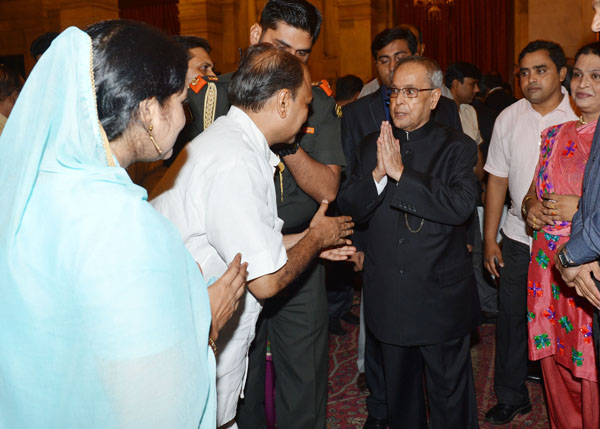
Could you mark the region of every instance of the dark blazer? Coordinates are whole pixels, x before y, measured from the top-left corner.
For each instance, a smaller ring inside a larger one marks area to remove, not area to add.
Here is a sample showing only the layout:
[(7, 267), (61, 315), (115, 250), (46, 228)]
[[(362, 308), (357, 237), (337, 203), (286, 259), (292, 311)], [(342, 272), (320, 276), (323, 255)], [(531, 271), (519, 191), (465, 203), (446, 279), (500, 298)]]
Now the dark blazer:
[(509, 94), (503, 89), (496, 89), (488, 95), (485, 102), (486, 106), (496, 111), (498, 114), (507, 107), (517, 101), (516, 98)]
[(349, 184), (343, 188), (338, 197), (338, 207), (357, 221), (367, 221), (364, 275), (364, 302), (366, 324), (380, 342), (406, 346), (436, 344), (469, 334), (479, 322), (481, 316), (471, 257), (466, 247), (467, 237), (465, 224), (474, 211), (479, 189), (473, 170), (477, 160), (477, 144), (462, 133), (431, 121), (419, 129), (409, 133), (395, 129), (395, 135), (399, 139), (405, 167), (401, 179), (396, 183), (390, 178), (384, 191), (379, 196), (371, 173), (376, 165), (376, 142), (379, 132), (368, 135), (360, 144)]

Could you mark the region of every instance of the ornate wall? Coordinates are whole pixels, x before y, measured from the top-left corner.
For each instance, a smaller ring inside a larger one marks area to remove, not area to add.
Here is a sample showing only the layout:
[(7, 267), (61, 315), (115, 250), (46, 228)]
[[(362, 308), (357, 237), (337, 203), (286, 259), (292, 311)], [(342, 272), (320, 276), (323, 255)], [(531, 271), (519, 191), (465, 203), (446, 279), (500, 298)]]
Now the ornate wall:
[(31, 42), (40, 35), (49, 31), (60, 31), (72, 25), (84, 27), (96, 21), (118, 17), (118, 0), (0, 0), (0, 56), (9, 55), (24, 55), (25, 68), (28, 72), (33, 66), (33, 60), (29, 54), (29, 49)]

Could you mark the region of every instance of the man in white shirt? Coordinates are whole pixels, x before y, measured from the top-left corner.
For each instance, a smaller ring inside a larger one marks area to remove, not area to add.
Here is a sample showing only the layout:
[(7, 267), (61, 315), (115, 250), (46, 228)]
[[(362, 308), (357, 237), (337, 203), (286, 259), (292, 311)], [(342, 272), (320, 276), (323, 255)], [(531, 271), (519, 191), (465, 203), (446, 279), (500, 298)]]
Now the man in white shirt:
[[(486, 193), (484, 231), (484, 263), (490, 273), (500, 278), (499, 295), (499, 311), (496, 334), (495, 387), (498, 403), (487, 412), (485, 420), (494, 424), (507, 424), (518, 414), (529, 413), (531, 407), (525, 382), (527, 375), (527, 338), (526, 309), (527, 277), (530, 254), (529, 248), (530, 240), (521, 212), (521, 202), (531, 184), (539, 156), (540, 138), (541, 132), (548, 127), (578, 118), (570, 106), (568, 94), (561, 84), (566, 74), (566, 61), (562, 48), (553, 42), (535, 41), (528, 44), (519, 55), (519, 76), (521, 89), (525, 97), (504, 110), (496, 120), (485, 168), (489, 175)], [(496, 238), (507, 188), (511, 198), (511, 207), (502, 228), (503, 245), (501, 250)]]
[(232, 106), (227, 115), (219, 118), (184, 149), (156, 189), (157, 196), (151, 203), (178, 227), (186, 245), (208, 278), (220, 276), (227, 269), (227, 264), (238, 251), (248, 263), (248, 292), (231, 320), (221, 332), (217, 344), (219, 348), (217, 363), (217, 426), (233, 427), (238, 399), (243, 388), (248, 348), (253, 339), (256, 321), (261, 309), (260, 300), (273, 296), (304, 270), (320, 249), (347, 242), (342, 238), (352, 233), (352, 223), (348, 217), (331, 218), (323, 216), (328, 204), (322, 204), (307, 230), (298, 234), (281, 236), (283, 222), (278, 218), (273, 176), (279, 160), (269, 147), (279, 143), (291, 143), (307, 117), (312, 95), (308, 69), (292, 54), (267, 44), (258, 44), (249, 47), (231, 81), (229, 93)]

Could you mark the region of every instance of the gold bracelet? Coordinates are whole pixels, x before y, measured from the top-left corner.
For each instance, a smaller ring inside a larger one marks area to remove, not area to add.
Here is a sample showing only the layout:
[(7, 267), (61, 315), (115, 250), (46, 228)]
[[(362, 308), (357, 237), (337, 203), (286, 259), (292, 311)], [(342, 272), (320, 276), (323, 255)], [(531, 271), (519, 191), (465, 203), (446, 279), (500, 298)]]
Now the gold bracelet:
[(524, 218), (527, 218), (528, 212), (526, 205), (528, 201), (532, 199), (536, 199), (536, 197), (530, 196), (529, 196), (525, 198), (522, 203), (521, 211)]
[(208, 344), (212, 350), (216, 358), (217, 354), (217, 348), (216, 344), (213, 339), (209, 337), (208, 342)]

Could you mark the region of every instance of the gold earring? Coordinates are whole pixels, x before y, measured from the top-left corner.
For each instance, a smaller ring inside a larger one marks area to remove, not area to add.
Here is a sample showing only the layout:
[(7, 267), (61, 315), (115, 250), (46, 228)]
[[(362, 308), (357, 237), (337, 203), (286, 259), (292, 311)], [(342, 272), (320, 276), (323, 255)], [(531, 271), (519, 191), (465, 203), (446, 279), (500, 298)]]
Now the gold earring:
[(164, 155), (162, 151), (156, 142), (152, 134), (153, 126), (151, 125), (149, 125), (148, 130), (149, 137), (151, 141), (159, 155), (160, 156)]

